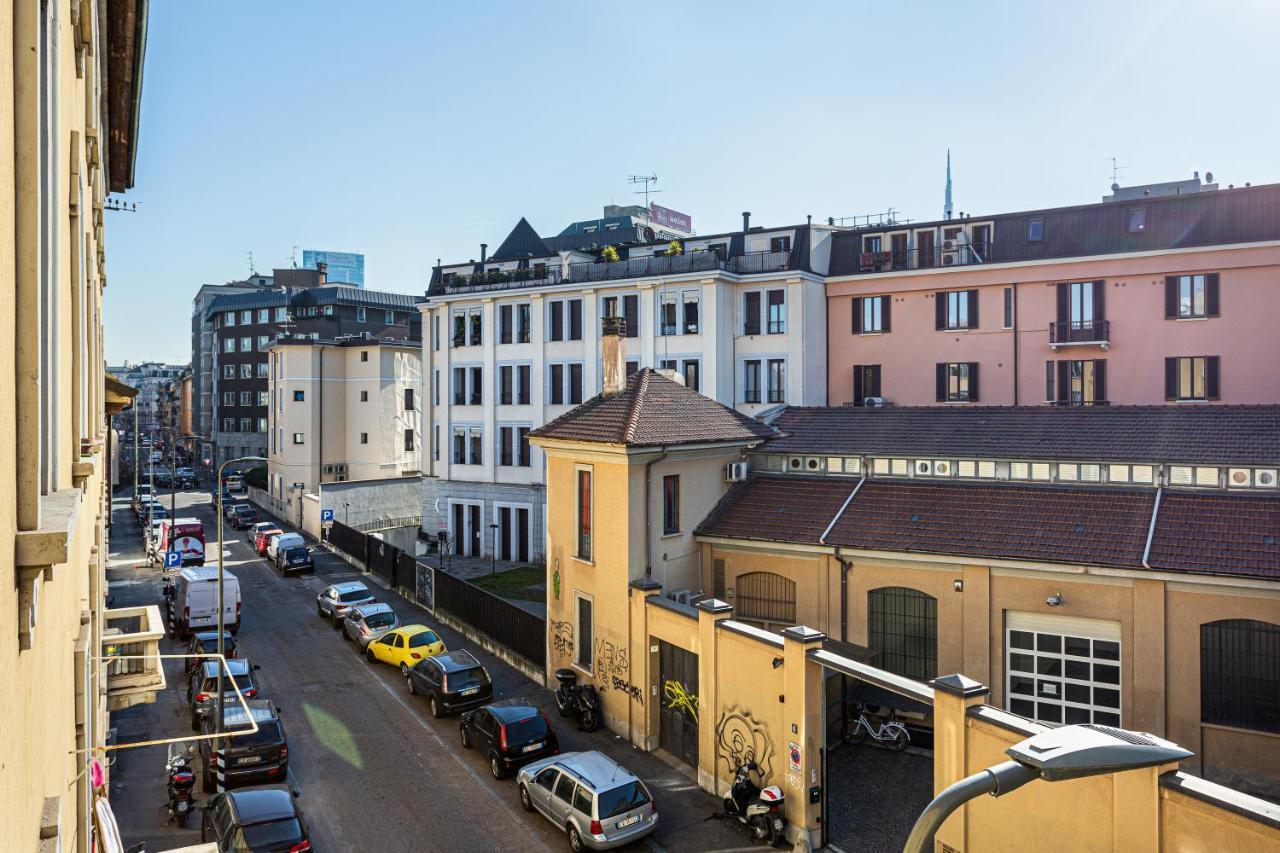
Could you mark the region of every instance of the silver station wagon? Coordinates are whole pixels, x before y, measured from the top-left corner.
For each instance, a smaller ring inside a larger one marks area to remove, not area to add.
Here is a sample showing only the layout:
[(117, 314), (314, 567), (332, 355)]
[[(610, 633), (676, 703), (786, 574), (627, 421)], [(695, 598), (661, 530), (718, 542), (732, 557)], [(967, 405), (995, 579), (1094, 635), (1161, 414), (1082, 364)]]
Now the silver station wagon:
[(521, 803), (526, 811), (539, 812), (566, 833), (572, 850), (606, 850), (628, 844), (653, 832), (658, 822), (657, 804), (642, 781), (599, 751), (567, 753), (531, 763), (520, 770), (517, 779)]

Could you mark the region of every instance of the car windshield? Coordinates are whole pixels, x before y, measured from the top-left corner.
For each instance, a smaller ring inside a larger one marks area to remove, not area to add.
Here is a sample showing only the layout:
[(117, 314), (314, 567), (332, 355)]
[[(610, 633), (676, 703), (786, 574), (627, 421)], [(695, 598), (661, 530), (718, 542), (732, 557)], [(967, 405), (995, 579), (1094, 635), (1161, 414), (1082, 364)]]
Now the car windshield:
[(367, 626), (374, 629), (389, 628), (394, 626), (396, 619), (395, 614), (388, 612), (380, 612), (366, 617), (364, 621)]
[[(547, 735), (547, 726), (543, 717), (537, 714), (513, 722), (505, 723), (508, 739), (517, 743), (524, 743), (544, 739)], [(487, 678), (481, 683), (487, 683)]]
[(638, 781), (634, 781), (602, 793), (598, 795), (599, 819), (603, 820), (620, 815), (644, 805), (650, 801), (648, 793)]
[(340, 593), (338, 600), (345, 603), (367, 599), (371, 596), (366, 588), (359, 590), (353, 590)]
[(438, 636), (432, 631), (428, 630), (415, 634), (409, 638), (409, 648), (415, 648), (433, 644), (439, 642)]
[(242, 829), (243, 846), (237, 845), (236, 850), (250, 850), (273, 849), (278, 845), (297, 843), (302, 840), (302, 829), (297, 819), (291, 819), (249, 825)]
[(258, 731), (236, 735), (232, 729), (233, 735), (229, 741), (232, 748), (250, 748), (266, 746), (280, 743), (283, 739), (278, 723), (273, 721), (258, 722)]
[(294, 560), (298, 560), (305, 559), (308, 554), (308, 550), (304, 547), (289, 548), (285, 553), (287, 559)]

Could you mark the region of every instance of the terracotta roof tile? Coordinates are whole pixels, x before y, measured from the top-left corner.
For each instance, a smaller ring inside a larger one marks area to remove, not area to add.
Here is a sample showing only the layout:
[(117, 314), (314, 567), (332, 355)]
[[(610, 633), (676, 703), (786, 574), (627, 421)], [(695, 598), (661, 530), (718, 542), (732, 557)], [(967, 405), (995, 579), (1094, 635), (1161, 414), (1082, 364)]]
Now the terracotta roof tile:
[(1165, 492), (1148, 563), (1154, 569), (1256, 576), (1280, 579), (1280, 501), (1273, 497), (1237, 495), (1212, 495), (1172, 492)]
[(841, 481), (829, 479), (788, 476), (784, 477), (758, 477), (733, 485), (696, 532), (700, 534), (747, 539), (808, 544), (816, 544), (829, 523), (856, 485), (856, 481)]

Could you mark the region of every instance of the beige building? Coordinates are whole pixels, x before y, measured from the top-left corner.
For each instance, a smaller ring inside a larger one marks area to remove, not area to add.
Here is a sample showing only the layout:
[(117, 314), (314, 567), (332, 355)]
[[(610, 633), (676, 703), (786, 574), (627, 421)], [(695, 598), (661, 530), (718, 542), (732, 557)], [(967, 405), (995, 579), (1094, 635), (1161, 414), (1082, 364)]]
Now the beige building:
[(268, 488), (271, 505), (286, 518), (303, 527), (305, 495), (315, 495), (323, 484), (415, 477), (421, 470), (421, 349), (416, 343), (354, 337), (326, 342), (303, 337), (281, 338), (271, 347), (269, 361)]
[(161, 632), (156, 608), (105, 609), (109, 462), (107, 417), (129, 402), (130, 390), (105, 380), (101, 317), (107, 271), (104, 238), (107, 195), (126, 191), (133, 183), (146, 22), (144, 1), (26, 1), (0, 4), (0, 41), (7, 57), (0, 67), (0, 129), (6, 142), (0, 164), (0, 284), (7, 306), (0, 314), (0, 562), (9, 574), (0, 590), (0, 817), (5, 849), (87, 851), (93, 847), (91, 765), (108, 734), (108, 710), (151, 699), (165, 683), (153, 656)]

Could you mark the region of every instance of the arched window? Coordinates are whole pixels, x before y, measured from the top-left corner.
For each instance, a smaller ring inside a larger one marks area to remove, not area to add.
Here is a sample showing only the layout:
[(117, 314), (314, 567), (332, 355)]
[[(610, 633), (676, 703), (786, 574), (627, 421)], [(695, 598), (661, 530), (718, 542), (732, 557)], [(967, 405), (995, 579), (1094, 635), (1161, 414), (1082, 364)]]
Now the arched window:
[(920, 591), (899, 587), (887, 587), (868, 591), (868, 645), (879, 653), (876, 664), (880, 668), (905, 676), (921, 680), (931, 679), (937, 675), (937, 634), (936, 599)]
[(1280, 694), (1280, 625), (1250, 619), (1230, 619), (1201, 624), (1201, 721), (1207, 723), (1270, 732), (1280, 732), (1280, 705), (1275, 700)]
[(736, 614), (741, 618), (769, 623), (779, 623), (782, 628), (796, 625), (796, 585), (794, 581), (772, 572), (754, 572), (738, 576), (736, 580), (735, 603)]

